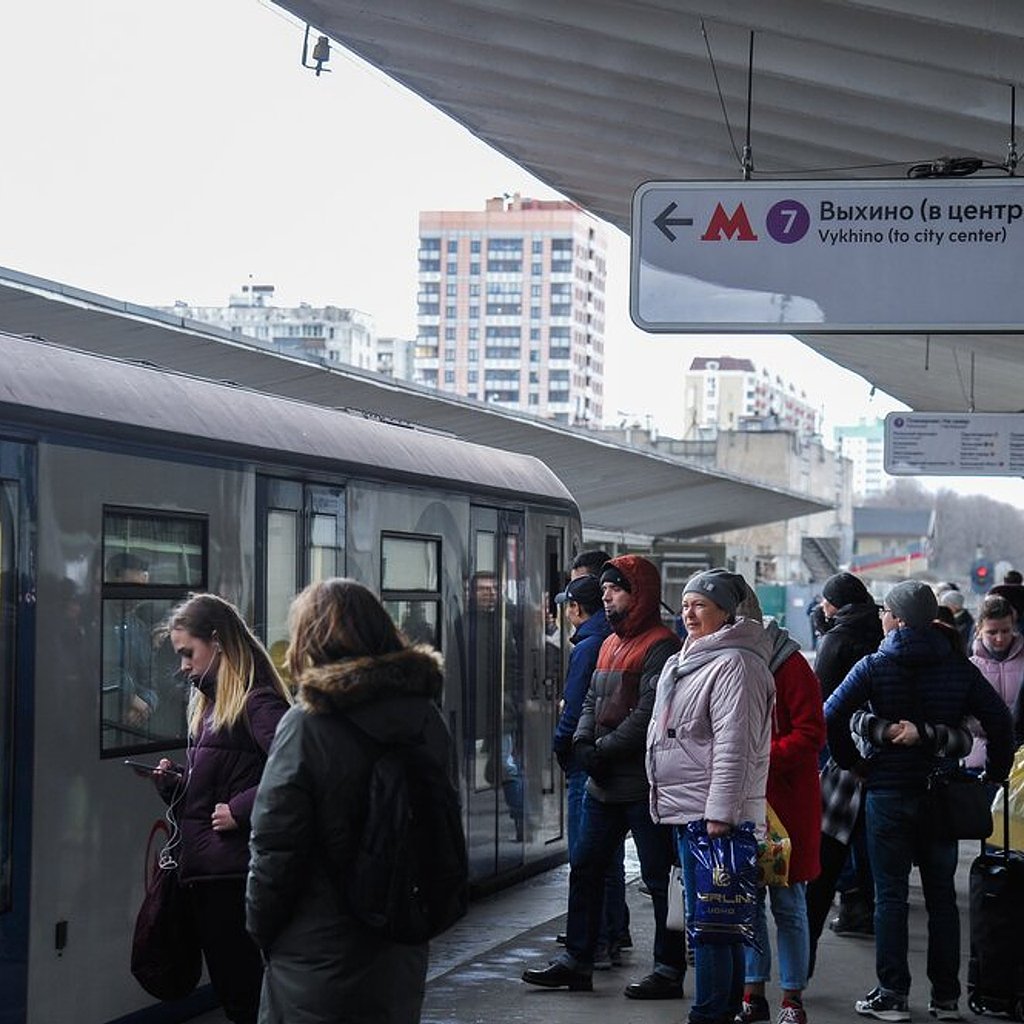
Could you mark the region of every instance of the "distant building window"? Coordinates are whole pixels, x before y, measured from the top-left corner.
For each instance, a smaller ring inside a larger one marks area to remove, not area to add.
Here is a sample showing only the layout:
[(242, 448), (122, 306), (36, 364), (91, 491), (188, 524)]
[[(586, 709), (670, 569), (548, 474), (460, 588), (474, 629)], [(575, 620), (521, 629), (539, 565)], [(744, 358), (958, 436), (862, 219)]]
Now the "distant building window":
[(471, 240), (470, 245), (470, 250), (471, 254), (479, 254), (481, 251), (481, 244), (480, 240)]
[(453, 384), (455, 380), (455, 374), (454, 370), (445, 370), (445, 384)]
[(447, 318), (454, 319), (457, 315), (457, 309), (455, 305), (447, 305), (445, 314)]
[(446, 286), (446, 295), (453, 298), (457, 296), (458, 292), (458, 287), (457, 283), (453, 282), (449, 282)]
[(448, 261), (446, 267), (447, 274), (453, 276), (457, 274), (457, 263), (454, 261)]
[(456, 339), (456, 327), (445, 327), (445, 340), (452, 341)]
[(437, 237), (421, 237), (420, 242), (421, 249), (428, 250), (435, 250), (439, 252), (441, 249), (441, 239), (438, 235)]
[(541, 276), (543, 273), (543, 268), (542, 264), (538, 262), (533, 262), (531, 270), (533, 276)]
[(534, 254), (541, 254), (543, 251), (543, 241), (538, 239), (532, 240), (531, 251)]
[(458, 240), (449, 240), (447, 244), (447, 250), (449, 254), (457, 253), (458, 249)]

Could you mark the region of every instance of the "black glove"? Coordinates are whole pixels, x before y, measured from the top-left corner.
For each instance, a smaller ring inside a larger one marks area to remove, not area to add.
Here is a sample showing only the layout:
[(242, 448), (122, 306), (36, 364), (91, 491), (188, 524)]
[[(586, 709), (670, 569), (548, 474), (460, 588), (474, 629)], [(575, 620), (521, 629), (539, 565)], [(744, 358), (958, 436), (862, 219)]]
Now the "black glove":
[(606, 770), (599, 752), (593, 742), (584, 740), (574, 743), (573, 752), (576, 762), (590, 777), (599, 783)]
[(570, 739), (566, 738), (567, 739), (557, 740), (553, 743), (553, 751), (560, 766), (565, 773), (569, 772), (574, 768), (573, 753)]

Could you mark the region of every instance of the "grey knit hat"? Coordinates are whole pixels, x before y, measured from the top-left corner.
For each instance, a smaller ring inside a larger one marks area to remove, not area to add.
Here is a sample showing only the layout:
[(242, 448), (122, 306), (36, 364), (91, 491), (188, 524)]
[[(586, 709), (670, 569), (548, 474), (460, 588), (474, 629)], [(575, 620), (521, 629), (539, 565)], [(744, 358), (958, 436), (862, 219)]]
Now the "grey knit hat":
[(924, 582), (912, 579), (900, 582), (891, 589), (884, 599), (884, 605), (898, 619), (910, 627), (919, 628), (926, 626), (935, 619), (938, 609), (938, 603), (932, 588)]
[(734, 614), (738, 605), (747, 596), (747, 585), (744, 577), (721, 568), (714, 568), (694, 575), (686, 584), (682, 594), (699, 593), (708, 598), (730, 615)]

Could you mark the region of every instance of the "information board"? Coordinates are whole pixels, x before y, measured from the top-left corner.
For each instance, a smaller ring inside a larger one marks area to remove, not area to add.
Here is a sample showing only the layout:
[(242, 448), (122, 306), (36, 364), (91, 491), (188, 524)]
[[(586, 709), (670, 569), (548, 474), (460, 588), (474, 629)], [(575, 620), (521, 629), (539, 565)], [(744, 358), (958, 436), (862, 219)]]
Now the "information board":
[(886, 416), (884, 435), (884, 470), (891, 475), (963, 475), (1024, 476), (1024, 414), (1006, 413), (951, 413), (897, 412)]
[(634, 322), (646, 331), (828, 332), (1002, 332), (1024, 329), (1024, 292), (1019, 279), (1024, 260), (1024, 179), (1004, 177), (901, 181), (729, 183), (653, 182), (640, 186), (633, 198), (630, 309)]

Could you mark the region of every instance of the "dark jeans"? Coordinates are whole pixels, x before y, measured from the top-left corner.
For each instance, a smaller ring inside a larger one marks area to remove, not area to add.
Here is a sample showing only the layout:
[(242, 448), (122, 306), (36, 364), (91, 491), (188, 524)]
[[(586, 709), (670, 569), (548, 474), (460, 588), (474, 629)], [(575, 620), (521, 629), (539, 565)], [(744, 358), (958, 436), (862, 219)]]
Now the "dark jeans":
[(909, 994), (911, 982), (908, 960), (908, 888), (912, 864), (918, 864), (928, 919), (927, 973), (931, 983), (931, 997), (938, 1001), (956, 1000), (959, 996), (960, 927), (954, 880), (958, 859), (958, 843), (954, 840), (936, 840), (922, 831), (921, 808), (923, 794), (896, 790), (869, 790), (866, 796), (866, 820), (869, 852), (875, 879), (876, 972), (879, 986), (884, 993), (905, 997)]
[(227, 1018), (237, 1024), (255, 1024), (258, 1013), (263, 970), (258, 950), (245, 929), (245, 879), (193, 881), (185, 886), (188, 894), (210, 980)]
[(647, 800), (624, 803), (604, 803), (586, 794), (584, 798), (582, 826), (574, 857), (571, 862), (566, 943), (567, 958), (572, 966), (585, 971), (591, 970), (601, 930), (606, 873), (627, 833), (632, 832), (640, 862), (642, 878), (651, 892), (655, 921), (654, 960), (656, 970), (674, 979), (681, 977), (685, 969), (683, 933), (666, 930), (668, 871), (675, 860), (671, 827), (655, 824), (651, 819)]
[[(623, 936), (628, 926), (629, 917), (625, 899), (624, 860), (625, 853), (624, 844), (620, 844), (606, 872), (604, 887), (604, 909), (599, 944), (611, 949)], [(567, 773), (568, 813), (567, 825), (569, 858), (572, 863), (582, 830), (583, 814), (583, 804), (588, 777), (585, 771), (573, 768)]]

